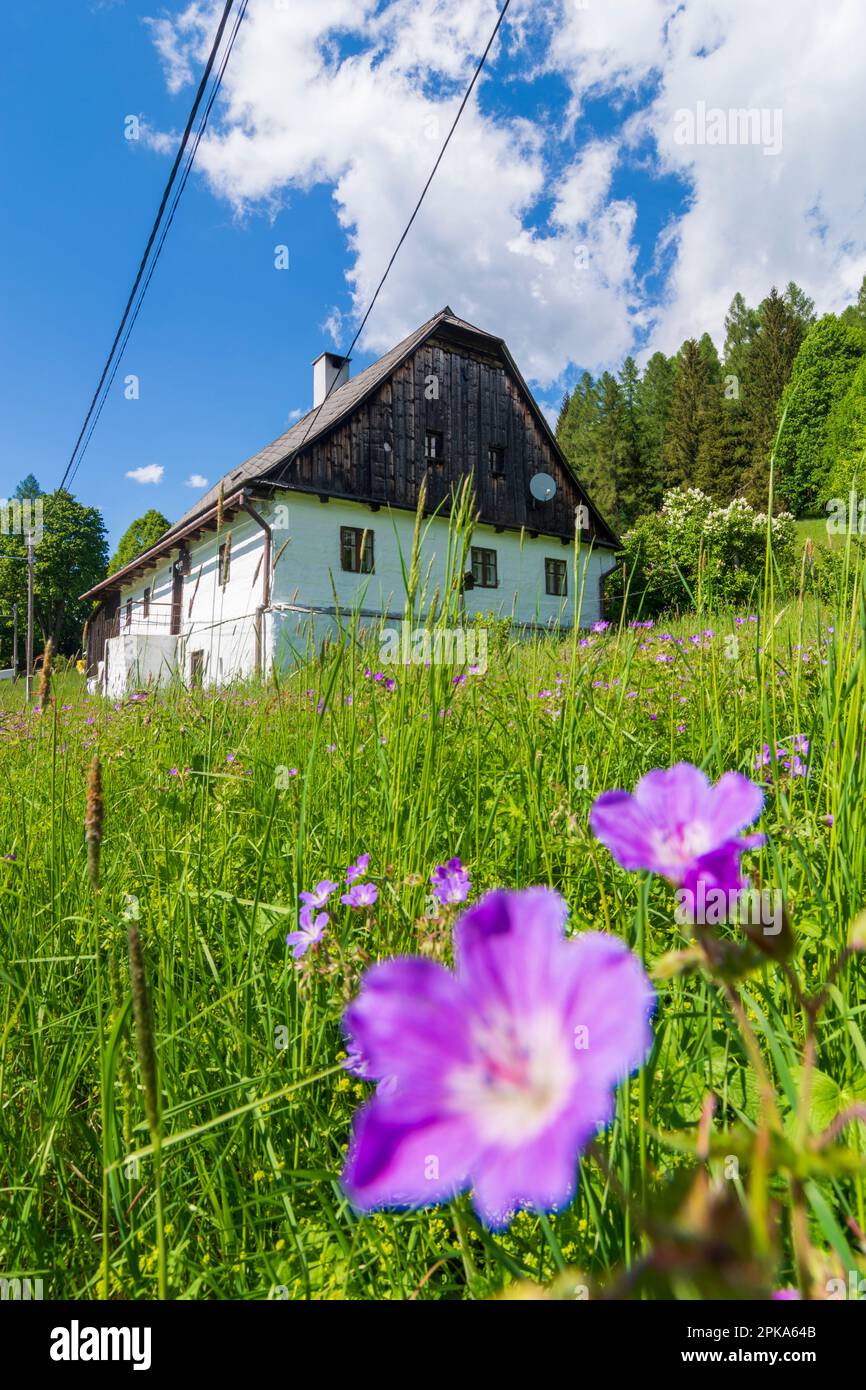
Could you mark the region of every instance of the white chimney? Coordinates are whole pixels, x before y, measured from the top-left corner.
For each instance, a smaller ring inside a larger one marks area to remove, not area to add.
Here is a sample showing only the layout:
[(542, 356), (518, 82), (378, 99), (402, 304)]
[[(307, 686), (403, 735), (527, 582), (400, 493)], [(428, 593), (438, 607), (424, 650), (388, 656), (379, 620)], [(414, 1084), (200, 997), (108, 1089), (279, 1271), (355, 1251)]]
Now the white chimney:
[(323, 352), (313, 363), (313, 408), (317, 407), (330, 395), (349, 380), (349, 363), (350, 359), (330, 352)]

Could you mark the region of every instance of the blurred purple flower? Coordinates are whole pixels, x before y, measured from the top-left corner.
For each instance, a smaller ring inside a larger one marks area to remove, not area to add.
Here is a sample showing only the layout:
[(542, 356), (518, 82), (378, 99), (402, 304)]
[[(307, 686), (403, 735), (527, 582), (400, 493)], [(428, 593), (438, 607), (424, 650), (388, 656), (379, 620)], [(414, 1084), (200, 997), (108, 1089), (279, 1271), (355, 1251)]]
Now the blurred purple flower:
[(348, 1054), (342, 1064), (342, 1068), (347, 1072), (360, 1078), (367, 1079), (368, 1075), (368, 1063), (361, 1052), (350, 1044)]
[(349, 907), (356, 908), (374, 905), (378, 898), (378, 888), (373, 882), (355, 883), (347, 893), (341, 896), (341, 902)]
[(463, 866), (459, 857), (448, 859), (446, 865), (439, 865), (430, 875), (434, 894), (442, 904), (453, 904), (465, 902), (471, 888), (471, 883), (468, 872)]
[(463, 916), (456, 928), (456, 973), (428, 959), (402, 957), (378, 964), (365, 973), (360, 994), (343, 1017), (350, 1048), (363, 1059), (369, 1076), (379, 1082), (375, 1095), (357, 1114), (343, 1181), (352, 1200), (362, 1211), (385, 1205), (412, 1206), (445, 1201), (471, 1186), (475, 1208), (489, 1227), (505, 1227), (518, 1206), (547, 1209), (568, 1203), (575, 1193), (577, 1158), (596, 1132), (613, 1117), (613, 1087), (642, 1061), (650, 1047), (654, 993), (641, 965), (619, 938), (591, 931), (569, 941), (563, 936), (567, 905), (550, 889), (492, 892)]
[(346, 872), (345, 881), (348, 886), (366, 874), (369, 865), (370, 857), (369, 852), (359, 855), (354, 864), (350, 865)]
[(299, 897), (309, 908), (317, 908), (324, 907), (332, 893), (338, 887), (337, 883), (326, 879), (318, 882), (314, 890), (300, 892)]
[(299, 914), (299, 930), (289, 933), (286, 938), (287, 944), (292, 947), (292, 956), (297, 959), (303, 957), (309, 949), (321, 940), (329, 920), (328, 914), (323, 912), (313, 916), (312, 909), (306, 905)]
[(698, 883), (733, 891), (744, 886), (738, 862), (743, 851), (764, 843), (764, 835), (740, 836), (736, 833), (759, 818), (763, 804), (763, 789), (738, 772), (726, 772), (713, 787), (704, 772), (684, 761), (669, 769), (654, 769), (639, 780), (633, 795), (619, 789), (604, 792), (590, 810), (590, 828), (623, 867), (630, 870), (647, 869), (693, 891)]

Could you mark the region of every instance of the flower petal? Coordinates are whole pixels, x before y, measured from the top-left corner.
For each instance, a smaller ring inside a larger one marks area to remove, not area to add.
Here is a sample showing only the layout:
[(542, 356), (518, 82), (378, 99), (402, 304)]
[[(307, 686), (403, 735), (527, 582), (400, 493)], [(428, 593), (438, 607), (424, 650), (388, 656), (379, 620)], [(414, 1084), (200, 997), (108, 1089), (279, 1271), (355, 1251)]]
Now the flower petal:
[(657, 850), (652, 838), (652, 824), (631, 794), (621, 790), (611, 790), (599, 796), (590, 810), (590, 826), (593, 833), (607, 848), (620, 865), (629, 870), (650, 869), (660, 873)]
[(668, 769), (655, 769), (644, 775), (637, 783), (634, 794), (636, 802), (653, 827), (669, 831), (678, 825), (703, 819), (710, 786), (709, 779), (702, 770), (689, 763), (680, 762)]
[(458, 980), (442, 965), (422, 958), (400, 957), (375, 965), (365, 973), (359, 995), (347, 1009), (343, 1021), (344, 1032), (366, 1060), (370, 1077), (392, 1076), (413, 1082), (425, 1092), (441, 1090), (449, 1062), (466, 1062), (470, 1055), (466, 1006)]
[(568, 947), (569, 992), (565, 1012), (569, 1029), (576, 1042), (581, 1080), (593, 1090), (612, 1088), (644, 1061), (652, 1042), (650, 1020), (656, 1006), (656, 995), (641, 962), (618, 937), (600, 932), (587, 932), (569, 940)]
[(525, 1016), (547, 1000), (559, 977), (558, 954), (564, 943), (563, 929), (568, 909), (563, 899), (550, 888), (537, 887), (516, 891), (496, 891), (488, 894), (462, 917), (455, 929), (455, 953), (458, 976), (471, 998), (475, 1014), (500, 1006), (516, 1017)]
[(712, 831), (717, 842), (728, 839), (745, 827), (752, 824), (760, 816), (764, 801), (764, 790), (741, 773), (732, 771), (724, 774), (711, 790), (703, 818)]
[(349, 1154), (342, 1181), (354, 1205), (364, 1211), (380, 1206), (416, 1206), (448, 1200), (468, 1186), (471, 1162), (477, 1151), (477, 1140), (469, 1118), (431, 1116), (413, 1123), (400, 1122), (378, 1096), (356, 1113)]
[(490, 1150), (481, 1157), (474, 1171), (473, 1204), (484, 1223), (493, 1229), (500, 1229), (508, 1225), (515, 1210), (521, 1206), (542, 1210), (565, 1206), (576, 1192), (579, 1155), (600, 1127), (610, 1119), (613, 1106), (611, 1093), (578, 1086), (566, 1116), (532, 1141), (515, 1148), (502, 1147)]

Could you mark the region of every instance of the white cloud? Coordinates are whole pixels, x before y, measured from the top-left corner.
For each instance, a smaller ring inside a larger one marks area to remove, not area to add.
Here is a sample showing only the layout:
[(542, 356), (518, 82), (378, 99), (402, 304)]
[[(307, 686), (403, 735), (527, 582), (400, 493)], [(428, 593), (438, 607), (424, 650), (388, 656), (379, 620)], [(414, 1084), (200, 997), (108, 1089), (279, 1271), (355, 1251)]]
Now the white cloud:
[[(863, 177), (857, 173), (856, 134), (866, 123), (866, 96), (861, 57), (866, 45), (866, 9), (861, 0), (787, 0), (784, 9), (745, 0), (543, 0), (514, 0), (498, 43), (516, 53), (520, 75), (553, 70), (567, 83), (563, 109), (541, 116), (486, 115), (470, 100), (421, 212), (389, 276), (361, 346), (381, 352), (448, 301), (459, 315), (505, 336), (525, 374), (545, 389), (557, 381), (569, 362), (596, 368), (617, 363), (648, 328), (652, 345), (674, 350), (685, 336), (709, 329), (719, 336), (727, 304), (738, 288), (754, 304), (775, 284), (797, 279), (824, 311), (852, 298), (866, 267)], [(435, 157), (498, 12), (493, 0), (294, 0), (284, 6), (253, 0), (223, 81), (224, 105), (197, 157), (213, 191), (240, 212), (281, 208), (292, 190), (328, 184), (350, 256), (347, 276), (355, 318), (323, 308), (323, 327), (341, 348), (368, 302)], [(755, 145), (682, 145), (675, 140), (677, 111), (707, 107), (782, 110), (782, 149), (772, 157)], [(641, 209), (613, 183), (633, 163), (645, 176), (678, 175), (685, 197), (648, 249), (665, 272), (660, 292), (648, 298), (635, 274)], [(150, 22), (172, 91), (197, 74), (217, 16), (214, 0), (196, 0), (175, 17)], [(528, 92), (512, 70), (507, 85), (494, 48), (481, 84), (494, 84), (497, 111), (509, 109), (509, 91)], [(599, 98), (608, 104), (603, 135), (583, 125)], [(564, 170), (562, 136), (574, 129), (580, 152)]]
[[(658, 249), (674, 251), (662, 303), (657, 309), (653, 345), (673, 351), (685, 337), (710, 328), (720, 339), (724, 315), (735, 290), (756, 304), (775, 282), (780, 289), (793, 278), (815, 298), (819, 311), (839, 309), (854, 297), (866, 268), (865, 191), (861, 167), (852, 158), (851, 134), (866, 125), (866, 88), (862, 80), (862, 56), (866, 43), (866, 9), (859, 0), (835, 0), (825, 7), (811, 0), (787, 0), (784, 9), (747, 0), (699, 0), (684, 6), (674, 0), (616, 0), (581, 11), (563, 1), (563, 24), (549, 56), (567, 77), (578, 109), (587, 96), (607, 93), (614, 100), (651, 79), (646, 102), (621, 133), (636, 149), (649, 138), (654, 171), (679, 175), (688, 191), (686, 210), (663, 231)], [(775, 111), (781, 112), (781, 150), (765, 155), (762, 144), (677, 144), (678, 112), (698, 112), (699, 102), (707, 109), (763, 111), (771, 127)]]
[(146, 465), (126, 472), (126, 477), (142, 485), (153, 484), (157, 484), (162, 481), (164, 474), (164, 467), (160, 465)]
[[(497, 15), (498, 0), (388, 0), (295, 0), (284, 8), (252, 3), (222, 83), (227, 103), (197, 158), (214, 191), (240, 211), (281, 206), (290, 190), (329, 183), (350, 253), (348, 277), (356, 323), (372, 294), (440, 148)], [(506, 338), (526, 375), (544, 384), (556, 381), (568, 360), (618, 360), (631, 344), (634, 297), (633, 208), (621, 201), (602, 209), (597, 224), (575, 227), (578, 203), (600, 205), (616, 155), (613, 145), (579, 161), (564, 197), (562, 219), (556, 226), (533, 230), (531, 217), (540, 201), (554, 195), (543, 127), (525, 117), (486, 116), (471, 99), (410, 235), (398, 257), (368, 325), (362, 347), (383, 351), (444, 305)], [(183, 55), (198, 47), (211, 11), (192, 4), (159, 37), (169, 82), (177, 82)], [(526, 0), (515, 0), (503, 41), (515, 46), (537, 10)], [(343, 346), (351, 328), (333, 309), (323, 321), (333, 340)], [(351, 38), (350, 56), (338, 57), (336, 40)], [(584, 266), (575, 264), (579, 246), (589, 253)], [(488, 61), (495, 71), (496, 49)]]
[(208, 484), (208, 479), (199, 473), (192, 473), (186, 481), (184, 486), (200, 490), (206, 488)]
[(194, 78), (194, 65), (200, 71), (212, 45), (218, 22), (218, 12), (225, 8), (220, 0), (219, 5), (204, 0), (200, 3), (191, 3), (176, 17), (145, 18), (144, 23), (150, 30), (153, 42), (162, 61), (168, 87), (174, 95)]

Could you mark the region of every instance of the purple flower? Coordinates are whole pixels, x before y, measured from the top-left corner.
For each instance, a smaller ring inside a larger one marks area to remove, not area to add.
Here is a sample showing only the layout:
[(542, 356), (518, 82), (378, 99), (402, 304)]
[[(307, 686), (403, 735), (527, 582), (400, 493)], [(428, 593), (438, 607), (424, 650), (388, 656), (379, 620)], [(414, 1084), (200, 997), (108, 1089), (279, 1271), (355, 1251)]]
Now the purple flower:
[(599, 620), (591, 625), (591, 631), (599, 633), (605, 631), (610, 625), (609, 621), (605, 620)]
[(307, 951), (321, 940), (329, 920), (328, 914), (323, 912), (313, 916), (312, 907), (304, 906), (299, 915), (299, 930), (288, 934), (286, 938), (287, 944), (292, 947), (292, 956), (297, 959), (305, 955)]
[(370, 857), (369, 853), (360, 854), (354, 864), (348, 867), (345, 878), (346, 884), (350, 885), (366, 874), (369, 865)]
[(455, 904), (465, 901), (471, 888), (471, 883), (468, 872), (463, 866), (459, 857), (448, 859), (446, 865), (439, 865), (430, 875), (434, 894), (442, 904)]
[(349, 907), (356, 908), (374, 905), (378, 898), (378, 888), (374, 883), (366, 882), (367, 883), (354, 884), (347, 893), (341, 896), (341, 902)]
[(321, 880), (316, 886), (314, 890), (300, 892), (299, 897), (310, 909), (324, 907), (332, 893), (338, 887), (337, 883), (329, 880)]
[(348, 1054), (345, 1059), (341, 1064), (343, 1069), (350, 1074), (366, 1080), (368, 1076), (368, 1064), (366, 1059), (360, 1051), (350, 1043)]
[(563, 936), (567, 904), (549, 888), (491, 892), (461, 918), (455, 930), (456, 973), (431, 960), (405, 956), (378, 964), (365, 973), (360, 994), (343, 1017), (350, 1047), (365, 1059), (369, 1077), (380, 1082), (372, 1099), (357, 1112), (343, 1181), (352, 1200), (361, 1211), (385, 1205), (414, 1206), (446, 1200), (471, 1187), (476, 1210), (490, 1227), (506, 1226), (518, 1205), (547, 1209), (567, 1203), (575, 1192), (577, 1158), (598, 1129), (613, 1117), (613, 1087), (643, 1060), (651, 1043), (649, 1022), (655, 996), (641, 965), (618, 937), (589, 932), (569, 941)]
[(630, 870), (647, 869), (693, 891), (699, 882), (726, 890), (743, 887), (738, 860), (743, 851), (764, 843), (764, 835), (738, 836), (737, 832), (757, 819), (763, 806), (763, 789), (738, 772), (728, 772), (712, 787), (705, 773), (689, 763), (679, 763), (669, 769), (654, 769), (639, 780), (633, 795), (619, 789), (604, 792), (590, 810), (590, 828), (623, 867)]

